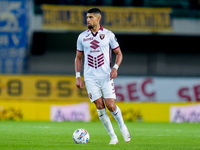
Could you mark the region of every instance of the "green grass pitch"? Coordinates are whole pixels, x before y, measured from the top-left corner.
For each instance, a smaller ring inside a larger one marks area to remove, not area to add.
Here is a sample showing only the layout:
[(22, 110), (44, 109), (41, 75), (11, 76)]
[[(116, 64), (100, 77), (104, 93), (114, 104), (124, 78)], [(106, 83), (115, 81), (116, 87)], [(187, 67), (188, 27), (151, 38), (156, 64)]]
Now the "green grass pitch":
[[(81, 150), (124, 150), (195, 150), (200, 149), (200, 123), (153, 123), (131, 122), (125, 122), (132, 136), (132, 140), (128, 143), (125, 143), (116, 122), (112, 122), (115, 131), (118, 136), (119, 141), (119, 145), (108, 145), (110, 138), (101, 122), (42, 122), (8, 121), (0, 121), (0, 150)], [(72, 135), (74, 131), (79, 128), (83, 128), (87, 130), (90, 135), (90, 141), (86, 144), (75, 144), (72, 139)]]

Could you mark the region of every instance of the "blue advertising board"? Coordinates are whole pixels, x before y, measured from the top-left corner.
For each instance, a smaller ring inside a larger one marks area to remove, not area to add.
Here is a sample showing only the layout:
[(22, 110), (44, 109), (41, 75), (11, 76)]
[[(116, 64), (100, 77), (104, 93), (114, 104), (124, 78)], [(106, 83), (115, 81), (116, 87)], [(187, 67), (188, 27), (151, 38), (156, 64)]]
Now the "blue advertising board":
[(28, 17), (29, 11), (27, 5), (30, 1), (28, 0), (1, 0), (0, 3), (0, 73), (23, 73), (25, 70), (27, 56), (28, 30)]

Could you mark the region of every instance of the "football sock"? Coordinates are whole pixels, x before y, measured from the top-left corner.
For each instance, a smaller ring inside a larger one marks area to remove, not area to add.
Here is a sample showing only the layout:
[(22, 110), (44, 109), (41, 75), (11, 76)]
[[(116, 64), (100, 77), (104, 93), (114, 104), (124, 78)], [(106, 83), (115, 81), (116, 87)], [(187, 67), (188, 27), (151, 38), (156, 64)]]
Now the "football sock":
[(117, 137), (115, 133), (114, 132), (113, 127), (111, 123), (110, 119), (107, 113), (106, 112), (106, 108), (102, 109), (97, 109), (97, 110), (99, 117), (99, 118), (103, 124), (109, 134), (111, 138), (112, 139), (116, 139)]
[(110, 111), (113, 116), (118, 123), (120, 129), (123, 129), (125, 126), (124, 122), (120, 108), (116, 105), (116, 110), (113, 112)]

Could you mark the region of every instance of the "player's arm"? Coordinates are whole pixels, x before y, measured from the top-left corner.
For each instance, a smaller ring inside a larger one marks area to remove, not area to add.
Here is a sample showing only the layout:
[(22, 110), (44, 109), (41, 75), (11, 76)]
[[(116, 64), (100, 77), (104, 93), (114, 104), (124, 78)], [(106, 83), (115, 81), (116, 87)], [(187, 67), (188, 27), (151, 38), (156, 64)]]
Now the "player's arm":
[(123, 57), (120, 47), (116, 48), (118, 49), (113, 50), (116, 55), (115, 65), (114, 65), (110, 74), (110, 79), (113, 79), (117, 77), (117, 71), (122, 61)]
[(78, 49), (76, 54), (75, 61), (75, 65), (76, 79), (76, 86), (79, 88), (83, 89), (83, 82), (80, 75), (81, 68), (83, 56), (83, 52), (82, 51), (78, 51)]

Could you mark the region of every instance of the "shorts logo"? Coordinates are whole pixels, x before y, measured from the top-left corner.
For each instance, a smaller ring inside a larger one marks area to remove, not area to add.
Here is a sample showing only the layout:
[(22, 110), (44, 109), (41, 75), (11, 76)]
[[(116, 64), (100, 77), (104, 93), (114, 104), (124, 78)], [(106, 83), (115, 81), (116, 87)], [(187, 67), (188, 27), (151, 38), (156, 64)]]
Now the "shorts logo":
[(103, 40), (105, 38), (105, 34), (99, 34), (100, 39)]
[(92, 98), (92, 94), (90, 92), (88, 95), (91, 100)]
[(115, 93), (114, 83), (111, 83), (112, 88), (113, 86), (112, 92), (113, 90), (112, 94), (116, 94)]

